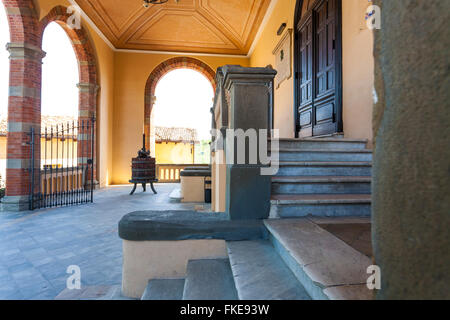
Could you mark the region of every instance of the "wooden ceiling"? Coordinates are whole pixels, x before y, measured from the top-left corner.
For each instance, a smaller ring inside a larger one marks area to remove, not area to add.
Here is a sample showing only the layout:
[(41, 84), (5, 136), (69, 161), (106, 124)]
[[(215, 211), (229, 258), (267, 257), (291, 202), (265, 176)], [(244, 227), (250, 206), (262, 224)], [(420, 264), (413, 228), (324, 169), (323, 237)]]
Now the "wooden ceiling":
[(143, 7), (142, 0), (77, 0), (75, 1), (117, 49), (123, 49), (201, 53), (246, 55), (249, 51), (253, 41), (269, 6), (271, 0), (177, 0), (170, 0), (166, 3), (161, 5), (151, 5), (147, 9)]

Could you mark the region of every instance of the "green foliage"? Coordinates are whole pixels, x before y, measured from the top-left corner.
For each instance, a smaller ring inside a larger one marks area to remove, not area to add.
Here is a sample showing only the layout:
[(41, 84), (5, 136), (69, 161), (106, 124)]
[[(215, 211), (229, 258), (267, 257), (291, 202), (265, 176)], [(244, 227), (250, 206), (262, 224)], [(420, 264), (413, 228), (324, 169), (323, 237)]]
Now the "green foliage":
[(210, 148), (210, 140), (202, 140), (201, 142), (196, 144), (195, 147), (195, 164), (210, 164), (211, 149)]

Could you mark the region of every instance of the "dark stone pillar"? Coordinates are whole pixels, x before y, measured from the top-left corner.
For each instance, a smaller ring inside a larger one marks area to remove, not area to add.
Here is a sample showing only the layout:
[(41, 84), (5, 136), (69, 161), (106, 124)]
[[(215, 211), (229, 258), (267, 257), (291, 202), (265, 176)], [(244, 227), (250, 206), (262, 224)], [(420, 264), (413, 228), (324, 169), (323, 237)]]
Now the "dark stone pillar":
[[(257, 132), (257, 143), (259, 144), (259, 133), (261, 129), (270, 130), (269, 117), (272, 106), (272, 95), (273, 81), (276, 71), (270, 68), (246, 68), (238, 66), (226, 66), (222, 68), (224, 79), (224, 87), (227, 92), (227, 97), (229, 109), (228, 118), (228, 137), (230, 131), (241, 129), (245, 132), (250, 129)], [(258, 156), (255, 164), (250, 161), (248, 154), (251, 147), (249, 140), (245, 144), (246, 160), (240, 165), (236, 160), (232, 161), (227, 154), (226, 210), (232, 220), (247, 219), (263, 219), (268, 217), (270, 209), (271, 176), (261, 175), (262, 164)], [(225, 151), (229, 151), (230, 145), (226, 140)], [(267, 136), (262, 138), (267, 142)], [(237, 147), (237, 143), (235, 143), (235, 151)], [(237, 157), (237, 151), (234, 156)]]
[(373, 239), (375, 259), (381, 270), (381, 289), (377, 296), (381, 299), (450, 299), (450, 275), (449, 271), (450, 257), (450, 138), (450, 84), (449, 69), (450, 25), (449, 18), (450, 2), (437, 0), (427, 1), (418, 0), (384, 1), (377, 0), (374, 4), (382, 6), (382, 21), (381, 30), (375, 30), (375, 70), (377, 98), (374, 113), (374, 135), (376, 139), (373, 180)]

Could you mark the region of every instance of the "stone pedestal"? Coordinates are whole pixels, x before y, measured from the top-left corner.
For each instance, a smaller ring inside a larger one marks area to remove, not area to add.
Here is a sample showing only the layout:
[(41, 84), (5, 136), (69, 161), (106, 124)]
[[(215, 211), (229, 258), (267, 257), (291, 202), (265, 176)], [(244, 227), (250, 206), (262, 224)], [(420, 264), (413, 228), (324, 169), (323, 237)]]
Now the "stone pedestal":
[[(277, 72), (270, 68), (246, 68), (238, 66), (228, 65), (222, 68), (224, 83), (229, 110), (227, 136), (225, 140), (226, 166), (226, 211), (231, 220), (252, 219), (264, 219), (269, 216), (270, 206), (270, 186), (271, 180), (270, 176), (261, 175), (261, 170), (264, 165), (259, 156), (259, 147), (260, 139), (267, 144), (267, 133), (271, 129), (270, 118), (273, 101), (273, 80)], [(239, 138), (234, 138), (234, 146), (230, 142), (233, 134), (239, 137), (239, 129), (255, 139), (246, 139), (242, 144), (245, 148), (239, 148)], [(262, 129), (265, 135), (259, 135)], [(245, 161), (239, 161), (240, 156)], [(252, 156), (251, 152), (258, 152)], [(241, 155), (244, 150), (246, 155)], [(234, 153), (230, 152), (234, 147)], [(252, 161), (253, 157), (257, 161)]]

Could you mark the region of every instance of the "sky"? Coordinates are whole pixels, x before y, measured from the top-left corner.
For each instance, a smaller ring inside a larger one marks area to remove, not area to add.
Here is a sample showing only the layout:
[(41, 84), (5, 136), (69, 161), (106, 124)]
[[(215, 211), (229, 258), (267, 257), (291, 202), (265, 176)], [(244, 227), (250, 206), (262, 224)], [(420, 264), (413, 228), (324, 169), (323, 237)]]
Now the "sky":
[[(155, 126), (196, 128), (201, 139), (210, 139), (212, 100), (214, 96), (213, 88), (207, 78), (198, 72), (190, 69), (181, 69), (170, 72), (159, 81), (156, 90), (157, 100), (154, 107)], [(78, 110), (78, 89), (76, 85), (79, 81), (77, 60), (69, 39), (63, 29), (57, 23), (50, 23), (44, 32), (43, 45), (46, 56), (43, 60), (42, 81), (42, 115), (52, 115), (77, 116)], [(5, 47), (9, 40), (9, 30), (4, 8), (0, 4), (0, 46), (0, 117), (7, 117), (9, 70), (9, 54)]]
[(179, 69), (170, 72), (163, 77), (158, 83), (156, 89), (156, 102), (153, 108), (155, 125), (166, 127), (180, 127), (193, 128), (197, 129), (200, 140), (209, 140), (212, 120), (212, 116), (210, 110), (213, 104), (214, 93), (212, 85), (207, 78), (200, 73), (196, 71), (188, 69)]

